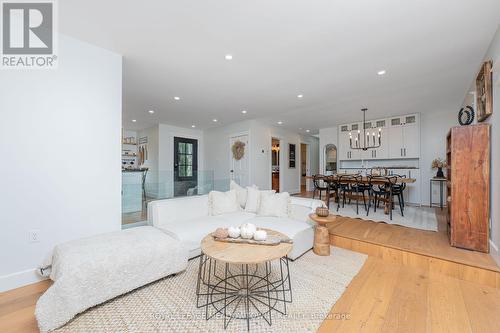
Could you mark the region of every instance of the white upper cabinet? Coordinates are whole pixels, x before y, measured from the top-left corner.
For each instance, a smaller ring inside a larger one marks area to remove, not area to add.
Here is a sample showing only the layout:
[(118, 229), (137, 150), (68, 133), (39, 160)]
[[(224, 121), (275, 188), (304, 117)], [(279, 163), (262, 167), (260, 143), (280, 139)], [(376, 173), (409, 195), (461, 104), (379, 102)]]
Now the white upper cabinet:
[(361, 124), (356, 123), (352, 124), (339, 126), (339, 160), (361, 160), (361, 151), (357, 149), (351, 149), (351, 138), (349, 134), (351, 133), (352, 137), (352, 143), (354, 147), (356, 144), (356, 139), (358, 136), (358, 132), (361, 128)]
[[(339, 157), (340, 160), (353, 160), (360, 159), (367, 160), (390, 159), (420, 158), (420, 127), (418, 114), (402, 116), (368, 121), (364, 123), (348, 124), (339, 126), (339, 148), (340, 152)], [(355, 145), (355, 140), (358, 136), (358, 128), (359, 130), (359, 141), (362, 146), (366, 139), (369, 145), (373, 145), (373, 138), (375, 133), (375, 143), (377, 143), (379, 130), (381, 131), (381, 146), (375, 149), (361, 150), (353, 150), (350, 148), (349, 131), (352, 135), (353, 145)], [(369, 135), (363, 138), (363, 125)]]
[(389, 148), (390, 146), (389, 157), (394, 159), (401, 158), (420, 158), (420, 129), (419, 118), (417, 114), (413, 115), (409, 115), (390, 118), (389, 139), (390, 139)]

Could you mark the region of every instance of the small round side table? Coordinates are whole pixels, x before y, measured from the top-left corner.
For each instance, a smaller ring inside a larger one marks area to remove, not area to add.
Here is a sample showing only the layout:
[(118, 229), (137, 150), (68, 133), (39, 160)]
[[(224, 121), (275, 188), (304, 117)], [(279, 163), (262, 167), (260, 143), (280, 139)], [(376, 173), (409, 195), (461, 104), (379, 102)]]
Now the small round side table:
[(326, 217), (321, 217), (314, 213), (313, 213), (308, 216), (312, 220), (317, 223), (316, 224), (314, 238), (314, 243), (313, 252), (318, 255), (323, 256), (330, 256), (330, 246), (329, 231), (326, 225), (335, 221), (337, 216), (331, 214)]

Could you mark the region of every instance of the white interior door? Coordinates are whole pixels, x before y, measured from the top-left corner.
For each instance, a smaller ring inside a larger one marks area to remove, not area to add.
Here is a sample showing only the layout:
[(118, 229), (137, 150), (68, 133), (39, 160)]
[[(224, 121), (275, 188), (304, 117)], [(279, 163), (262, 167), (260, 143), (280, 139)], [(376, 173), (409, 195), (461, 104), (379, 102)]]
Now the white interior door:
[[(230, 138), (230, 179), (234, 181), (242, 186), (249, 186), (249, 152), (248, 137), (247, 133), (242, 135), (234, 136)], [(234, 157), (232, 150), (233, 144), (238, 141), (239, 141), (245, 144), (244, 149), (244, 154), (242, 158), (238, 160)]]

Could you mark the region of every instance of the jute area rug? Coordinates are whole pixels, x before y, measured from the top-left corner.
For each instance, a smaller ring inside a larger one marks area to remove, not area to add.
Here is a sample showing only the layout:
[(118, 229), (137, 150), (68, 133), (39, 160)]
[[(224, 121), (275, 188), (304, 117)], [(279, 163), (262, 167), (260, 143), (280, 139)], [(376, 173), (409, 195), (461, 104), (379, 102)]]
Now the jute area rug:
[[(228, 332), (247, 332), (246, 320), (232, 320), (225, 331), (223, 327), (223, 319), (219, 314), (206, 321), (204, 308), (196, 308), (196, 288), (199, 260), (197, 258), (189, 261), (186, 271), (172, 277), (168, 277), (143, 287), (88, 310), (55, 332)], [(332, 246), (331, 256), (317, 256), (311, 250), (290, 264), (291, 281), (293, 293), (293, 302), (287, 304), (287, 316), (272, 312), (272, 326), (268, 325), (262, 318), (254, 319), (250, 322), (250, 332), (315, 332), (329, 313), (332, 307), (341, 296), (351, 281), (362, 267), (366, 259), (365, 255)]]

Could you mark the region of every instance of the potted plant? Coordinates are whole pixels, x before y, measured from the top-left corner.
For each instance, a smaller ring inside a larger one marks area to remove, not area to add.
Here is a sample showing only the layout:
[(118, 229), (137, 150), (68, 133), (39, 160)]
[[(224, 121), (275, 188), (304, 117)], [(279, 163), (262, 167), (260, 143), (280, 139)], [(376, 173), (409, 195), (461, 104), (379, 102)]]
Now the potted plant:
[(432, 161), (432, 166), (431, 164), (432, 169), (438, 169), (436, 176), (436, 178), (444, 178), (443, 168), (444, 168), (447, 166), (446, 161), (445, 161), (440, 158), (437, 158)]

